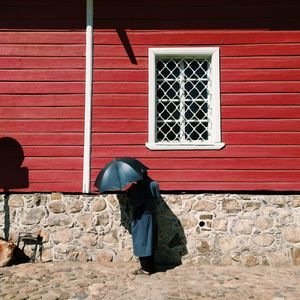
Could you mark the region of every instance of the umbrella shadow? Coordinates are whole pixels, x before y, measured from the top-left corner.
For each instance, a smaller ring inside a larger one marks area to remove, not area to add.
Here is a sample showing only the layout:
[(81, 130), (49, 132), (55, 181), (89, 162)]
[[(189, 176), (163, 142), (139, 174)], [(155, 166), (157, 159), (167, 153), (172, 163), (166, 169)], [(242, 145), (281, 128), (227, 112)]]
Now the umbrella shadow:
[(9, 193), (11, 189), (28, 188), (29, 184), (28, 175), (28, 168), (21, 166), (24, 160), (24, 154), (23, 149), (20, 143), (16, 140), (10, 137), (2, 137), (0, 140), (0, 189), (3, 189), (4, 193), (4, 236), (5, 240), (9, 240), (10, 220), (10, 209), (8, 201), (9, 199)]
[[(156, 211), (157, 227), (157, 242), (155, 255), (156, 257), (156, 267), (157, 271), (165, 271), (182, 264), (182, 257), (188, 253), (186, 246), (187, 242), (184, 231), (179, 219), (177, 217), (172, 211), (165, 201), (162, 196), (157, 199)], [(131, 235), (131, 225), (132, 216), (130, 211), (128, 208), (128, 200), (125, 193), (117, 195), (119, 202), (121, 214), (121, 225), (125, 227)]]

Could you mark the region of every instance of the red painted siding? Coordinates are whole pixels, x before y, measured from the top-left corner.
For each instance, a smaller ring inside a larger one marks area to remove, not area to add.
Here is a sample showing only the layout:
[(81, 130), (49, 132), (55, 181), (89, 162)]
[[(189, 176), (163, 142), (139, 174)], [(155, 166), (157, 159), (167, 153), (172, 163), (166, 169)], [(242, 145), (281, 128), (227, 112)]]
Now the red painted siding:
[[(53, 0), (47, 1), (28, 0), (24, 1), (12, 0), (1, 0), (0, 6), (0, 138), (5, 136), (15, 139), (22, 147), (24, 154), (24, 160), (22, 166), (28, 168), (28, 188), (16, 189), (14, 191), (57, 191), (82, 192), (82, 174), (84, 98), (85, 62), (85, 1), (78, 0), (66, 1)], [(4, 171), (8, 173), (15, 171), (8, 168)], [(8, 149), (5, 155), (9, 156)]]
[[(257, 0), (214, 0), (205, 2), (197, 0), (154, 0), (150, 2), (137, 0), (112, 0), (108, 1), (94, 1), (94, 56), (92, 163), (92, 191), (95, 177), (102, 166), (114, 157), (133, 156), (144, 162), (150, 169), (150, 176), (159, 181), (163, 190), (267, 190), (276, 191), (281, 190), (300, 191), (300, 49), (299, 0)], [(49, 191), (82, 192), (82, 171), (84, 111), (85, 49), (85, 0), (23, 0), (21, 6), (19, 0), (1, 0), (0, 8), (0, 137), (7, 136), (17, 140), (23, 148), (25, 158), (21, 166), (29, 169), (28, 187), (16, 191)], [(220, 46), (221, 76), (221, 86), (222, 140), (227, 144), (222, 150), (190, 151), (151, 151), (146, 148), (148, 125), (147, 117), (148, 61), (147, 55), (149, 47), (181, 47)]]
[[(159, 1), (143, 2), (135, 0), (124, 1), (95, 2), (94, 69), (92, 176), (94, 180), (100, 168), (113, 157), (128, 156), (137, 157), (150, 168), (150, 176), (159, 181), (163, 190), (292, 190), (300, 190), (300, 29), (297, 13), (300, 8), (299, 1), (228, 1), (216, 0), (207, 2), (192, 0)], [(222, 150), (192, 151), (150, 151), (145, 146), (148, 128), (147, 119), (148, 60), (147, 55), (149, 47), (199, 47), (220, 46), (221, 78), (221, 86), (222, 140), (227, 144)]]

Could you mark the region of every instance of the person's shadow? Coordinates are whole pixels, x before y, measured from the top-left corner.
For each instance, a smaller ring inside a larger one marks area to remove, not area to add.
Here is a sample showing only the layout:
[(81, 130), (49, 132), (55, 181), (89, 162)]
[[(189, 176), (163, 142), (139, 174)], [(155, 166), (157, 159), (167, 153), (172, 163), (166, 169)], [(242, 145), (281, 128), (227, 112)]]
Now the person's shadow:
[[(155, 253), (156, 265), (156, 271), (165, 271), (173, 268), (181, 264), (182, 264), (182, 258), (187, 252), (186, 243), (187, 243), (183, 228), (179, 220), (169, 207), (161, 195), (157, 200), (156, 211), (157, 225), (158, 229), (157, 236), (157, 244)], [(117, 195), (119, 202), (121, 213), (121, 225), (124, 226), (131, 234), (131, 215), (130, 210), (126, 209), (128, 200), (125, 193)]]
[(0, 189), (3, 189), (4, 195), (4, 239), (9, 241), (10, 218), (10, 212), (8, 202), (9, 197), (9, 193), (11, 189), (27, 188), (29, 186), (28, 173), (28, 168), (21, 166), (24, 160), (24, 153), (22, 147), (18, 141), (10, 137), (2, 137), (0, 140)]

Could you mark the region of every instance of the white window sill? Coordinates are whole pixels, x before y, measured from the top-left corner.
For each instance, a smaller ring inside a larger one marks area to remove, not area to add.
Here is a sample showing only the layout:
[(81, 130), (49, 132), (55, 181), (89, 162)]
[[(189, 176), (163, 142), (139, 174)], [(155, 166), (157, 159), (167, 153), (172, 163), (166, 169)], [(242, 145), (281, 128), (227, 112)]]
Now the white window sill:
[(170, 144), (151, 143), (147, 143), (145, 144), (148, 149), (153, 150), (217, 150), (223, 148), (225, 145), (225, 143), (219, 142), (217, 143), (211, 143), (191, 144), (174, 144), (168, 143)]

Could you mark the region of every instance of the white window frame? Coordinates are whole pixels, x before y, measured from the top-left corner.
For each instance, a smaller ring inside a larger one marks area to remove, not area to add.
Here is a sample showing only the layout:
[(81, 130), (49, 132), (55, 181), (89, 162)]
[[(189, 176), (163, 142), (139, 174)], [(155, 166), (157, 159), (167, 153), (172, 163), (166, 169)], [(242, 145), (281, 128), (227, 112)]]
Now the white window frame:
[[(189, 150), (194, 149), (200, 150), (221, 149), (225, 144), (221, 140), (221, 126), (220, 103), (220, 80), (219, 51), (219, 47), (203, 47), (199, 48), (149, 48), (148, 52), (149, 66), (149, 84), (148, 99), (149, 103), (148, 110), (148, 141), (145, 146), (151, 150), (178, 150), (185, 149)], [(208, 141), (195, 142), (191, 143), (157, 142), (155, 141), (156, 129), (156, 61), (157, 57), (173, 57), (177, 58), (180, 57), (187, 58), (191, 57), (196, 58), (209, 58), (211, 62), (211, 91), (212, 96), (210, 102), (211, 110), (212, 110), (210, 119), (211, 123), (210, 140)]]

